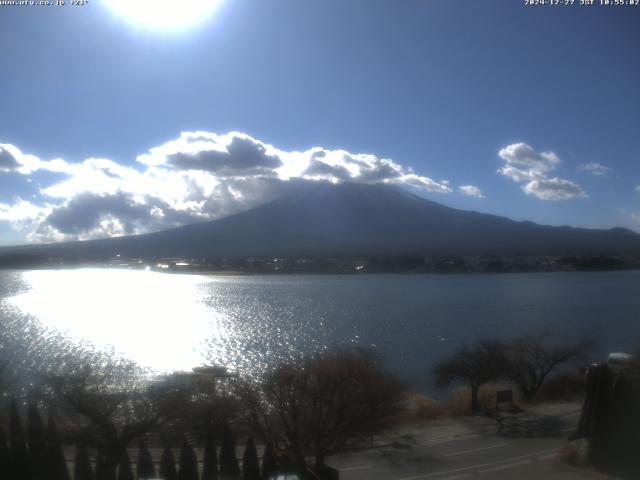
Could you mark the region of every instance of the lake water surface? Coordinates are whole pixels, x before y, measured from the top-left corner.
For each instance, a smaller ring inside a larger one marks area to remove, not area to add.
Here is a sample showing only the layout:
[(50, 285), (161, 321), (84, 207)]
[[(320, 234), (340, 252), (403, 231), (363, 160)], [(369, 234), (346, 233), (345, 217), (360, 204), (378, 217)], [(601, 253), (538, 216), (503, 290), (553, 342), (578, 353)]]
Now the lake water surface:
[(143, 365), (164, 371), (192, 368), (197, 365), (214, 362), (247, 372), (259, 372), (288, 357), (345, 343), (372, 346), (385, 355), (390, 368), (417, 390), (428, 391), (430, 365), (463, 343), (489, 337), (506, 337), (541, 328), (552, 328), (558, 338), (575, 338), (589, 332), (599, 339), (598, 354), (628, 350), (640, 344), (640, 272), (425, 275), (343, 275), (221, 276), (176, 275), (130, 270), (82, 269), (70, 270), (0, 272), (0, 327), (8, 318), (40, 323), (102, 348), (110, 346)]

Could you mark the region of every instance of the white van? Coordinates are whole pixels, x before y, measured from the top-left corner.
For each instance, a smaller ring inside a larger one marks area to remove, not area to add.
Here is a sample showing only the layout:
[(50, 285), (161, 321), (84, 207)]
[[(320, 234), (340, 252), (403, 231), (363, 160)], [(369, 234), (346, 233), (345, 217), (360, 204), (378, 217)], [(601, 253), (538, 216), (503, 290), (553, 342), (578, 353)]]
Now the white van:
[(608, 357), (607, 364), (611, 369), (615, 370), (620, 369), (626, 366), (631, 363), (635, 359), (635, 355), (627, 353), (618, 352), (614, 353), (610, 353)]

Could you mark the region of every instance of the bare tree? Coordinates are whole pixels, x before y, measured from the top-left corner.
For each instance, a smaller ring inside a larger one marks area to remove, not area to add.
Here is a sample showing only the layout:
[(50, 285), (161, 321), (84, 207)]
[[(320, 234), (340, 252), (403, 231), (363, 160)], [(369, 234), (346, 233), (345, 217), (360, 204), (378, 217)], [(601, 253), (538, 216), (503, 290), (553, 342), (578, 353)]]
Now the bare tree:
[(498, 341), (488, 340), (479, 342), (472, 348), (464, 346), (455, 352), (448, 358), (436, 364), (433, 371), (437, 385), (444, 387), (456, 382), (463, 382), (469, 385), (471, 392), (471, 412), (475, 415), (480, 409), (478, 396), (480, 387), (488, 382), (497, 380), (503, 376), (507, 360), (506, 350), (504, 344)]
[[(220, 390), (214, 393), (213, 384), (214, 379), (180, 372), (174, 372), (154, 381), (151, 388), (155, 399), (158, 410), (164, 419), (163, 427), (168, 438), (176, 437), (175, 432), (191, 431), (200, 439), (205, 440), (209, 432), (222, 429), (226, 420), (237, 417), (239, 407), (237, 399)], [(176, 439), (180, 439), (178, 434)]]
[(128, 445), (156, 427), (161, 420), (154, 398), (150, 396), (136, 366), (130, 362), (108, 359), (108, 362), (92, 362), (90, 366), (79, 368), (69, 367), (69, 371), (48, 376), (46, 384), (48, 388), (43, 392), (51, 403), (62, 409), (79, 425), (84, 425), (88, 431), (90, 439), (98, 449), (102, 456), (104, 470), (107, 478), (114, 479), (117, 466)]
[(245, 384), (238, 390), (244, 401), (246, 417), (270, 444), (284, 447), (297, 467), (305, 469), (307, 457), (314, 456), (316, 466), (323, 465), (326, 456), (342, 452), (388, 426), (390, 417), (401, 409), (402, 386), (396, 378), (382, 371), (370, 353), (348, 350), (340, 350), (304, 359), (298, 362), (282, 365), (271, 372), (260, 385), (253, 387)]
[(58, 412), (88, 432), (94, 444), (101, 451), (107, 477), (115, 480), (115, 471), (124, 450), (130, 441), (137, 438), (156, 426), (159, 418), (155, 400), (146, 390), (142, 373), (133, 363), (117, 358), (108, 352), (101, 352), (73, 341), (61, 334), (47, 329), (32, 320), (17, 318), (3, 319), (3, 326), (0, 330), (0, 404), (10, 396), (38, 398), (56, 407)]
[(517, 337), (508, 343), (508, 358), (506, 375), (517, 387), (524, 400), (529, 401), (533, 400), (548, 376), (560, 366), (585, 360), (595, 343), (593, 339), (581, 339), (570, 342), (564, 340), (559, 341), (549, 329)]

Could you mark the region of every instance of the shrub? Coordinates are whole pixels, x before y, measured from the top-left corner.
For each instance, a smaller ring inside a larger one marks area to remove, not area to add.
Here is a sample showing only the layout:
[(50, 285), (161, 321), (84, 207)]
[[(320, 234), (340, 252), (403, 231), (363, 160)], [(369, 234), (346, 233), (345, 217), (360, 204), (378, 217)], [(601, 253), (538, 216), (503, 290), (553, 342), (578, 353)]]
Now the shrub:
[(9, 444), (10, 456), (10, 465), (8, 478), (20, 480), (29, 478), (29, 467), (24, 433), (18, 409), (17, 401), (14, 398), (11, 403), (10, 418)]
[(126, 449), (125, 449), (118, 467), (118, 471), (117, 480), (134, 480), (134, 476), (130, 459), (129, 455)]
[(203, 466), (202, 480), (217, 480), (218, 476), (218, 461), (214, 434), (209, 430), (207, 433), (205, 441), (205, 446)]
[(414, 406), (414, 412), (412, 416), (414, 420), (432, 420), (445, 418), (450, 416), (451, 414), (450, 410), (446, 404), (442, 402), (439, 402), (429, 397), (418, 394), (413, 394), (409, 397)]
[[(473, 413), (470, 407), (472, 394), (470, 389), (466, 388), (459, 390), (447, 400), (446, 404), (451, 416), (465, 416)], [(496, 405), (496, 393), (499, 388), (494, 384), (489, 384), (481, 387), (478, 392), (477, 399), (478, 412), (482, 412), (495, 409)]]
[(243, 460), (242, 473), (243, 471), (243, 480), (260, 480), (259, 462), (255, 445), (253, 438), (249, 437), (244, 451)]
[(160, 477), (164, 480), (178, 480), (178, 474), (176, 468), (175, 461), (172, 450), (169, 446), (166, 446), (161, 456), (160, 463)]
[(31, 475), (31, 480), (43, 480), (48, 479), (47, 470), (47, 450), (43, 423), (40, 414), (36, 405), (30, 402), (27, 408), (27, 430), (29, 466)]
[(222, 480), (233, 479), (239, 479), (241, 474), (236, 453), (236, 446), (234, 437), (228, 425), (224, 426), (222, 444), (220, 454), (220, 476)]
[(152, 457), (143, 439), (139, 444), (137, 464), (137, 478), (140, 479), (155, 478), (155, 469)]
[(265, 450), (263, 454), (262, 465), (262, 475), (264, 479), (268, 478), (271, 474), (275, 472), (277, 464), (276, 454), (273, 447), (270, 443), (266, 445)]
[(70, 478), (58, 432), (53, 416), (50, 414), (48, 419), (47, 436), (47, 446), (48, 480), (69, 480)]
[(9, 466), (10, 456), (9, 449), (7, 445), (5, 436), (4, 431), (0, 423), (0, 472), (9, 472)]
[(104, 454), (100, 451), (98, 451), (95, 464), (95, 480), (112, 480), (112, 475), (114, 476), (115, 472), (112, 471), (106, 463)]
[(542, 401), (569, 401), (580, 395), (584, 394), (586, 390), (586, 380), (583, 376), (575, 374), (561, 374), (549, 379), (542, 387), (537, 398)]
[(184, 442), (181, 449), (179, 464), (180, 462), (180, 466), (178, 476), (178, 480), (199, 480), (198, 469), (197, 458), (193, 449), (186, 440)]
[(76, 446), (76, 452), (74, 466), (74, 480), (94, 480), (93, 472), (88, 452), (84, 444), (77, 443)]

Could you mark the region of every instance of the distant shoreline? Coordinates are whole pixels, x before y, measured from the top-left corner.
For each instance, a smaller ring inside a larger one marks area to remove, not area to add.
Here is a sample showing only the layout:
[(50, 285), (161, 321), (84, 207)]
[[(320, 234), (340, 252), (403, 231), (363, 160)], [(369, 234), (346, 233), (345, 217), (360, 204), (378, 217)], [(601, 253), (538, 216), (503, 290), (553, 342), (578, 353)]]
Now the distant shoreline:
[(441, 256), (425, 257), (417, 255), (397, 255), (393, 256), (374, 256), (366, 258), (340, 257), (276, 257), (265, 259), (244, 258), (240, 259), (128, 259), (118, 258), (109, 260), (69, 259), (44, 259), (36, 257), (0, 257), (0, 270), (53, 270), (91, 268), (120, 269), (179, 274), (214, 275), (219, 276), (288, 275), (294, 274), (313, 275), (401, 274), (405, 275), (428, 274), (483, 274), (615, 271), (640, 270), (640, 258), (605, 255), (540, 256), (531, 257), (463, 256)]

